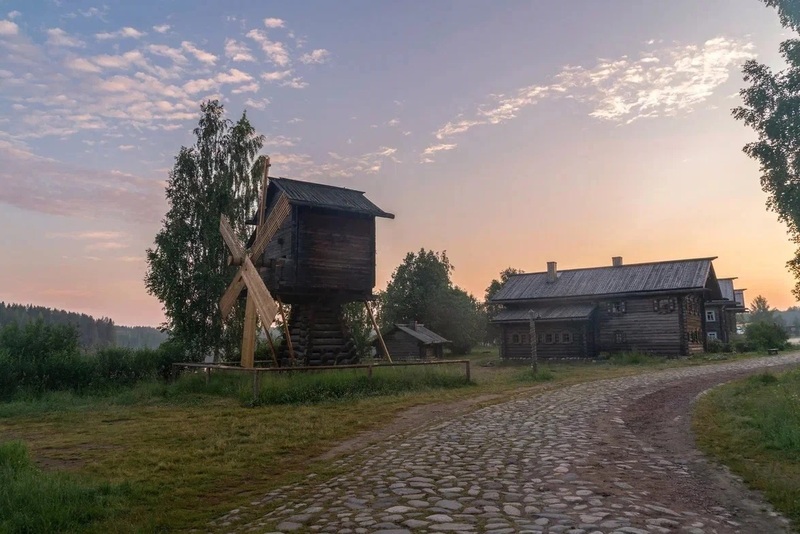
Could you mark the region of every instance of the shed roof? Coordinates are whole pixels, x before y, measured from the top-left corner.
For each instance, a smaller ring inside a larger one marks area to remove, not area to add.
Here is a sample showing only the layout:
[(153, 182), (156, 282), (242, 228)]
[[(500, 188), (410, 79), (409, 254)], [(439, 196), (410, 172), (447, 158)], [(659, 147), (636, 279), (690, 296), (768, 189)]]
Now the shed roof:
[(439, 344), (450, 343), (450, 341), (446, 339), (420, 324), (413, 325), (405, 324), (395, 324), (394, 327), (415, 338), (425, 344)]
[[(596, 307), (594, 304), (569, 304), (557, 306), (539, 306), (532, 308), (536, 316), (536, 321), (559, 321), (582, 320), (587, 320)], [(492, 322), (521, 322), (529, 320), (529, 309), (525, 308), (521, 309), (508, 309), (502, 310), (492, 318)]]
[(733, 281), (736, 278), (721, 278), (717, 280), (719, 281), (722, 298), (728, 300), (735, 301), (735, 293)]
[(382, 210), (364, 196), (364, 192), (340, 187), (285, 178), (270, 178), (268, 183), (284, 193), (291, 204), (318, 207), (393, 219), (394, 215)]
[(512, 275), (490, 301), (494, 302), (506, 302), (575, 297), (587, 297), (605, 295), (666, 291), (684, 289), (689, 290), (705, 288), (709, 275), (713, 272), (712, 261), (715, 257), (694, 259), (677, 260), (647, 263), (564, 270), (559, 272), (555, 282), (548, 282), (547, 272)]

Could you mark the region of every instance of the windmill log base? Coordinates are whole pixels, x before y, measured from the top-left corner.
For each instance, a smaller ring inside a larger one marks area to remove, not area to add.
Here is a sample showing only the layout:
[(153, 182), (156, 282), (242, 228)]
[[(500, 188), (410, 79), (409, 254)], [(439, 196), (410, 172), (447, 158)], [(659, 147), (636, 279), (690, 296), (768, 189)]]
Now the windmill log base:
[[(341, 304), (316, 302), (316, 303), (297, 303), (292, 305), (291, 313), (288, 319), (288, 328), (294, 353), (294, 365), (311, 366), (328, 366), (354, 364), (359, 362), (355, 344), (344, 322)], [(292, 366), (291, 356), (285, 340), (278, 351), (280, 366)]]

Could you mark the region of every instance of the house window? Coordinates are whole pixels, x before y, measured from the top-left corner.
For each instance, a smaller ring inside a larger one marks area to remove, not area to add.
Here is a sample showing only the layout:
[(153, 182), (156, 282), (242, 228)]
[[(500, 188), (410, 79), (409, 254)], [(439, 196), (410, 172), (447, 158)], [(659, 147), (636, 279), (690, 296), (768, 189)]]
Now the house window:
[(654, 299), (653, 304), (654, 312), (664, 314), (674, 312), (676, 305), (674, 298), (665, 298), (661, 299)]
[(524, 344), (528, 344), (528, 334), (522, 334), (521, 337), (521, 343)]
[(538, 344), (542, 344), (543, 342), (543, 334), (539, 333), (537, 336), (537, 342)]
[(707, 310), (706, 313), (706, 321), (709, 322), (715, 322), (716, 320), (716, 314), (715, 310)]
[(545, 344), (552, 344), (553, 342), (553, 334), (551, 333), (547, 333), (549, 334), (545, 334)]
[(616, 301), (607, 303), (607, 309), (608, 313), (615, 314), (620, 314), (626, 312), (626, 305), (625, 301)]
[(511, 340), (513, 344), (519, 344), (520, 342), (520, 338), (519, 334), (513, 334)]
[(567, 344), (572, 343), (573, 339), (571, 333), (566, 331), (561, 333), (561, 342)]
[(621, 331), (615, 331), (614, 333), (615, 339), (615, 343), (620, 344), (625, 342), (626, 338), (625, 333)]
[(560, 338), (560, 334), (557, 332), (553, 334), (554, 339), (554, 343), (558, 343), (561, 341)]
[(711, 340), (717, 340), (717, 332), (713, 331), (709, 331), (707, 334), (708, 339)]

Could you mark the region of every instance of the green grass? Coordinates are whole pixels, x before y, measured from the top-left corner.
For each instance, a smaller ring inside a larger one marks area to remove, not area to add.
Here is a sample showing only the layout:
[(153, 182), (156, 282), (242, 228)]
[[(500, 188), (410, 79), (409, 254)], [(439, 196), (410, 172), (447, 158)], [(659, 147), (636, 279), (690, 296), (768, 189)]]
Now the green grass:
[(82, 484), (72, 475), (42, 471), (34, 465), (24, 444), (17, 441), (0, 443), (0, 532), (9, 533), (66, 532), (79, 532), (92, 523), (112, 515), (117, 511), (128, 493), (127, 487), (105, 484)]
[(536, 377), (530, 371), (529, 362), (499, 362), (496, 351), (479, 351), (467, 357), (472, 363), (472, 383), (465, 382), (463, 365), (392, 368), (374, 368), (371, 381), (366, 379), (366, 370), (338, 370), (334, 372), (263, 374), (258, 401), (254, 404), (250, 375), (213, 373), (206, 384), (204, 373), (186, 373), (176, 383), (143, 382), (131, 387), (84, 395), (73, 393), (17, 394), (12, 401), (0, 404), (0, 437), (23, 441), (44, 474), (66, 473), (93, 487), (130, 487), (130, 491), (119, 498), (125, 503), (107, 516), (99, 516), (79, 529), (86, 532), (113, 533), (168, 531), (193, 529), (207, 530), (208, 521), (262, 497), (266, 493), (316, 472), (321, 480), (334, 474), (331, 462), (318, 459), (337, 444), (359, 434), (380, 429), (413, 407), (478, 398), (475, 407), (506, 400), (525, 390), (527, 394), (590, 380), (628, 376), (657, 369), (706, 363), (702, 358), (631, 364), (602, 362), (588, 363), (541, 363)]
[(627, 352), (623, 353), (617, 353), (610, 356), (608, 360), (610, 364), (619, 366), (624, 365), (656, 365), (664, 363), (667, 359), (663, 357), (659, 357), (643, 353), (635, 352)]
[(774, 506), (793, 521), (796, 528), (800, 528), (800, 369), (778, 375), (764, 373), (718, 388), (699, 401), (695, 412), (694, 425), (700, 447), (727, 465), (751, 486), (761, 491)]

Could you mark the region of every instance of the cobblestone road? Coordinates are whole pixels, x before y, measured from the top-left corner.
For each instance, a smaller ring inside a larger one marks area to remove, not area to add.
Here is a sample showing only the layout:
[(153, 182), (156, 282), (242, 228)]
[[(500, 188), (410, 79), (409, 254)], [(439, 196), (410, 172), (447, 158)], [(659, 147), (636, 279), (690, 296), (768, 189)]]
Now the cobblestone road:
[[(327, 482), (316, 484), (314, 478), (270, 493), (246, 510), (235, 510), (211, 524), (215, 530), (245, 532), (328, 532), (353, 533), (458, 532), (510, 533), (515, 532), (648, 534), (674, 532), (699, 533), (752, 532), (753, 523), (742, 522), (742, 511), (713, 502), (692, 503), (690, 499), (661, 499), (665, 494), (675, 495), (685, 481), (699, 476), (686, 458), (674, 457), (633, 433), (624, 419), (625, 410), (648, 396), (689, 380), (775, 365), (800, 363), (800, 353), (785, 356), (655, 372), (639, 376), (586, 383), (486, 408), (367, 450), (368, 455), (339, 460), (348, 472)], [(761, 532), (785, 531), (785, 521), (759, 504), (757, 523)], [(252, 512), (262, 507), (273, 510), (252, 521)], [(673, 490), (660, 496), (659, 486)], [(725, 483), (740, 484), (730, 476)]]

